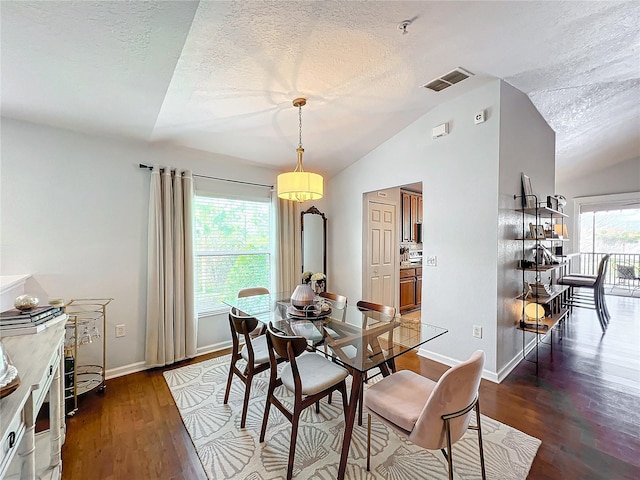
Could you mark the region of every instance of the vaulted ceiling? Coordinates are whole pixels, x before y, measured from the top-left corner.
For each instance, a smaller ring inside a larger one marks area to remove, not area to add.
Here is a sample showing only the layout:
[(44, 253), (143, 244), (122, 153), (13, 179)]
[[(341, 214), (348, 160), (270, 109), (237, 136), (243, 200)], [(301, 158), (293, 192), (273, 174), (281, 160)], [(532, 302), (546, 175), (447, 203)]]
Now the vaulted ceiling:
[[(640, 4), (636, 2), (568, 2), (320, 1), (315, 2), (201, 1), (80, 1), (1, 1), (1, 115), (85, 132), (163, 142), (235, 157), (282, 170), (293, 168), (298, 140), (298, 112), (290, 102), (301, 95), (309, 100), (302, 112), (306, 167), (330, 176), (354, 162), (437, 105), (495, 78), (501, 78), (527, 94), (557, 134), (557, 173), (560, 178), (601, 168), (640, 155)], [(461, 65), (475, 76), (437, 94), (419, 86)], [(404, 20), (412, 20), (405, 33), (397, 27)]]

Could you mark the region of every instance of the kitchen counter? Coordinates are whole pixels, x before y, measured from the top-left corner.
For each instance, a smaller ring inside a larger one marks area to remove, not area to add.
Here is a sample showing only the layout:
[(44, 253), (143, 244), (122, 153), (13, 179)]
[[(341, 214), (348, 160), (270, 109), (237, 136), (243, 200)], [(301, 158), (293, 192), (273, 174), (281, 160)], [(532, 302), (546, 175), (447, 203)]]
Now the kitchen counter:
[(413, 268), (417, 268), (422, 267), (422, 263), (401, 263), (400, 268), (401, 270), (406, 269)]

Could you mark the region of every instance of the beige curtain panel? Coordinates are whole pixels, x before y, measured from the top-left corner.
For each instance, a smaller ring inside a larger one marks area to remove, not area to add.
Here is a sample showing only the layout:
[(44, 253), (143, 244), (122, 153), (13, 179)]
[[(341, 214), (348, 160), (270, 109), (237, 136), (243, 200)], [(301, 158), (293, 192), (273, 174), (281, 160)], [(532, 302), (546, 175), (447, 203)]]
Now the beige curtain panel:
[(301, 241), (300, 212), (299, 203), (280, 199), (274, 196), (276, 205), (276, 236), (275, 240), (276, 248), (276, 286), (278, 292), (293, 292), (296, 286), (301, 283)]
[(197, 343), (197, 316), (195, 312), (193, 231), (193, 180), (191, 171), (173, 171), (169, 168), (154, 166), (151, 175), (148, 234), (148, 261), (147, 308), (145, 362), (148, 367), (164, 366), (196, 355)]

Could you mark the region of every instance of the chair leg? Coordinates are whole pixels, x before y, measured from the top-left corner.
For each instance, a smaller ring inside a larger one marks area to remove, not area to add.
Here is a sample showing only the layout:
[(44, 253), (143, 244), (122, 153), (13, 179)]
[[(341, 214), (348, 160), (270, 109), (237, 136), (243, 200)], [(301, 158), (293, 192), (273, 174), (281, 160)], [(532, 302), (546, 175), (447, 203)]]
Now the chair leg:
[(602, 300), (602, 304), (607, 322), (607, 326), (609, 323), (610, 319), (610, 315), (607, 307), (605, 298), (604, 287), (602, 289), (602, 297), (601, 295)]
[(236, 360), (232, 360), (229, 371), (228, 379), (224, 398), (223, 403), (223, 404), (227, 405), (232, 381), (234, 373), (235, 361)]
[(240, 427), (245, 428), (249, 400), (250, 398), (250, 393), (253, 375), (248, 375), (245, 384), (245, 391), (243, 405), (243, 409), (241, 419)]
[(594, 301), (596, 313), (603, 332), (604, 333), (606, 329), (606, 320), (605, 322), (604, 312), (602, 308), (600, 294), (599, 290), (595, 289), (594, 288), (593, 293)]
[(371, 416), (372, 415), (368, 414), (367, 433), (367, 454), (366, 471), (370, 471), (370, 455), (371, 433)]
[(345, 422), (347, 418), (348, 408), (347, 397), (346, 382), (342, 381), (338, 389), (342, 397), (343, 410), (345, 418)]
[(486, 480), (486, 476), (484, 456), (481, 429), (480, 416), (479, 401), (477, 401), (475, 406), (478, 437), (479, 450), (481, 469), (482, 476), (482, 480)]
[(320, 402), (318, 399), (315, 404), (315, 408), (316, 414), (319, 414), (320, 412)]
[(299, 419), (301, 412), (300, 408), (297, 404), (294, 408), (292, 419), (292, 426), (290, 447), (288, 464), (287, 475), (287, 480), (291, 480), (293, 471), (295, 453), (295, 449), (297, 438)]
[(451, 440), (450, 427), (449, 420), (445, 420), (446, 431), (447, 447), (447, 455), (446, 455), (448, 463), (449, 476), (449, 480), (454, 480), (453, 473), (452, 449)]
[(363, 400), (364, 384), (363, 384), (360, 390), (360, 392), (358, 400), (358, 425), (362, 427), (363, 419)]
[(271, 404), (271, 400), (273, 396), (275, 388), (275, 384), (272, 382), (270, 382), (266, 399), (265, 404), (265, 408), (260, 436), (259, 440), (261, 444), (264, 441), (268, 420)]

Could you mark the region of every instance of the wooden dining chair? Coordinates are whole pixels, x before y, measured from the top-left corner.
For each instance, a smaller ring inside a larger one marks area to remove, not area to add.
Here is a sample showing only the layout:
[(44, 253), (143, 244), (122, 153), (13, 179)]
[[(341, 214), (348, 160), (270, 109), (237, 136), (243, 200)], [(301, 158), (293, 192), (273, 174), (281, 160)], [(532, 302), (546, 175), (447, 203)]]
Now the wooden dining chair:
[[(270, 293), (268, 289), (264, 287), (249, 287), (240, 290), (237, 295), (237, 298), (242, 298), (265, 294), (267, 295)], [(260, 322), (254, 331), (250, 332), (250, 336), (253, 337), (264, 334), (265, 328), (264, 324)]]
[[(250, 333), (255, 330), (260, 322), (256, 318), (247, 316), (232, 307), (229, 312), (229, 322), (231, 331), (232, 343), (231, 362), (223, 404), (227, 405), (233, 376), (237, 375), (245, 385), (245, 390), (240, 427), (245, 428), (246, 419), (252, 381), (254, 376), (270, 368), (270, 360), (266, 335), (262, 335), (255, 337), (251, 337)], [(243, 360), (247, 363), (244, 369), (240, 370), (237, 365), (238, 360)], [(276, 358), (276, 363), (283, 362), (284, 358)], [(245, 346), (240, 346), (242, 339)]]
[[(332, 314), (332, 318), (337, 318), (335, 315), (335, 310), (341, 311), (340, 320), (344, 322), (346, 314), (347, 308), (348, 300), (347, 296), (342, 295), (330, 292), (321, 292), (319, 296), (326, 299), (330, 301), (333, 310)], [(330, 336), (335, 338), (337, 336), (336, 332), (328, 327), (324, 327), (326, 334)], [(330, 393), (328, 397), (328, 404), (332, 404), (332, 393)], [(327, 346), (325, 343), (325, 350)]]
[(265, 294), (269, 294), (270, 293), (268, 289), (264, 287), (248, 287), (250, 288), (245, 288), (240, 290), (237, 295), (237, 298), (241, 298)]
[[(467, 429), (477, 430), (482, 480), (486, 479), (478, 395), (485, 356), (483, 351), (477, 350), (468, 360), (453, 367), (443, 374), (439, 381), (435, 382), (411, 371), (403, 370), (386, 377), (370, 387), (365, 394), (364, 400), (368, 413), (367, 440), (367, 471), (370, 471), (371, 441), (371, 418), (374, 417), (411, 442), (428, 450), (441, 450), (448, 463), (449, 480), (453, 480), (453, 468), (452, 445), (462, 438)], [(469, 426), (473, 411), (475, 409), (475, 425)]]
[(346, 296), (334, 293), (328, 292), (322, 292), (318, 295), (322, 298), (329, 300), (332, 306), (332, 309), (341, 311), (341, 320), (344, 321), (347, 307), (348, 299)]
[[(264, 442), (270, 409), (272, 403), (291, 422), (292, 428), (286, 480), (292, 479), (298, 426), (300, 417), (303, 410), (314, 404), (335, 390), (341, 392), (346, 421), (347, 403), (346, 384), (345, 380), (348, 375), (348, 371), (342, 367), (330, 361), (322, 355), (307, 352), (307, 340), (303, 337), (285, 335), (275, 330), (272, 323), (268, 324), (266, 336), (271, 367), (271, 372), (260, 438), (260, 442)], [(282, 402), (275, 397), (274, 390), (281, 385), (294, 394), (293, 411), (288, 410)], [(287, 359), (289, 363), (284, 366), (278, 377), (277, 360), (278, 356)]]
[[(357, 307), (360, 311), (365, 312), (369, 311), (381, 313), (391, 319), (395, 317), (396, 311), (395, 307), (361, 300), (356, 303)], [(360, 391), (358, 419), (358, 424), (362, 426), (363, 418), (363, 400), (364, 384), (363, 387)], [(381, 367), (379, 372), (373, 375), (369, 375), (369, 371), (363, 378), (363, 384), (368, 383), (368, 380), (380, 374), (385, 374), (385, 367)], [(391, 372), (395, 372), (396, 370), (395, 362), (393, 359), (385, 363)], [(363, 328), (367, 326), (364, 324)], [(362, 321), (366, 321), (366, 317), (365, 319)]]

